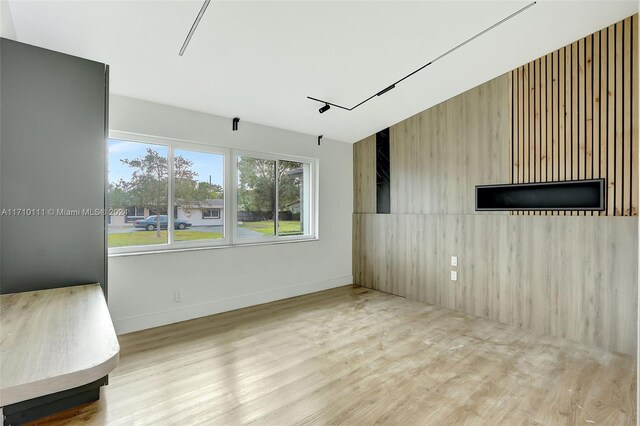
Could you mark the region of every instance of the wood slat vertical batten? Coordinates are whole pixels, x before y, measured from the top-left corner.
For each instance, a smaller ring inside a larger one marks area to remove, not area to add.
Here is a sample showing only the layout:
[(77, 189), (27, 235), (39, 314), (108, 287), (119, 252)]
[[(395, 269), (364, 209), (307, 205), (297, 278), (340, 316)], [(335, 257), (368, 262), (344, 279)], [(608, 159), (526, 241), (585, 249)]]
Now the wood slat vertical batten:
[[(571, 121), (572, 129), (572, 179), (577, 180), (582, 179), (581, 174), (584, 163), (582, 160), (583, 152), (580, 139), (581, 135), (581, 128), (580, 124), (581, 114), (580, 101), (581, 73), (580, 58), (579, 54), (580, 50), (580, 43), (575, 41), (572, 45), (572, 54), (571, 58), (572, 64), (572, 75), (571, 79), (572, 87), (572, 106), (571, 113), (572, 117)], [(573, 210), (572, 215), (581, 215), (583, 212)]]
[[(565, 86), (566, 78), (566, 72), (565, 68), (566, 60), (566, 48), (563, 48), (558, 51), (558, 71), (559, 75), (558, 79), (559, 83), (559, 134), (559, 175), (558, 180), (561, 181), (567, 180), (565, 169), (566, 169), (566, 129), (566, 91)], [(565, 215), (565, 211), (560, 211), (558, 215)]]
[[(591, 179), (594, 177), (593, 170), (593, 86), (593, 62), (592, 57), (593, 41), (593, 37), (588, 37), (584, 43), (585, 77), (584, 87), (585, 87), (584, 105), (585, 127), (585, 159), (586, 163), (585, 172), (585, 179)], [(593, 216), (593, 212), (586, 212), (586, 215)]]
[(615, 163), (616, 159), (615, 140), (615, 51), (615, 27), (611, 25), (608, 29), (607, 42), (608, 46), (607, 55), (608, 57), (607, 62), (608, 78), (607, 82), (608, 86), (607, 101), (607, 135), (608, 157), (607, 175), (608, 183), (608, 215), (615, 215), (616, 187)]
[[(600, 178), (600, 155), (601, 151), (600, 140), (600, 80), (600, 32), (594, 34), (592, 41), (592, 50), (591, 54), (592, 60), (592, 77), (591, 81), (592, 87), (592, 102), (591, 107), (592, 121), (591, 125), (592, 141), (592, 151), (593, 155), (592, 166), (592, 176), (595, 178)], [(600, 215), (602, 212), (594, 212), (594, 215)]]
[(628, 18), (623, 21), (623, 32), (622, 73), (622, 157), (622, 193), (621, 195), (623, 200), (621, 214), (626, 216), (631, 214), (631, 204), (630, 187), (632, 186), (631, 159), (631, 135), (632, 133), (631, 124), (632, 119), (630, 114), (631, 110), (631, 75), (633, 71), (630, 66), (631, 64), (631, 18)]
[(559, 125), (559, 79), (559, 51), (552, 52), (552, 79), (553, 83), (552, 92), (552, 116), (553, 152), (554, 153), (553, 162), (551, 165), (552, 171), (553, 181), (559, 181), (559, 175), (560, 149), (559, 137), (560, 128)]
[(604, 212), (521, 212), (516, 214), (535, 215), (638, 215), (638, 118), (638, 16), (634, 15), (522, 66), (512, 72), (511, 96), (512, 122), (512, 182), (517, 183), (560, 181), (605, 178), (607, 187)]
[(546, 139), (546, 149), (547, 153), (546, 162), (546, 181), (554, 181), (552, 167), (554, 159), (553, 127), (552, 111), (553, 99), (553, 84), (552, 61), (552, 55), (548, 54), (546, 57), (546, 71), (545, 69), (546, 76), (545, 101)]
[[(600, 30), (600, 87), (600, 132), (600, 177), (607, 179), (608, 165), (608, 29)], [(604, 211), (600, 212), (601, 215), (607, 215), (608, 208)], [(607, 190), (605, 201), (608, 207), (608, 192)], [(606, 184), (608, 189), (609, 182)]]
[(638, 140), (639, 136), (638, 131), (638, 92), (640, 88), (638, 80), (638, 60), (639, 52), (638, 45), (639, 41), (638, 36), (638, 16), (636, 13), (631, 20), (631, 38), (630, 45), (631, 83), (630, 91), (632, 99), (629, 114), (631, 118), (631, 150), (630, 154), (632, 162), (631, 167), (630, 191), (631, 205), (630, 215), (638, 215), (638, 160), (640, 153), (638, 150)]

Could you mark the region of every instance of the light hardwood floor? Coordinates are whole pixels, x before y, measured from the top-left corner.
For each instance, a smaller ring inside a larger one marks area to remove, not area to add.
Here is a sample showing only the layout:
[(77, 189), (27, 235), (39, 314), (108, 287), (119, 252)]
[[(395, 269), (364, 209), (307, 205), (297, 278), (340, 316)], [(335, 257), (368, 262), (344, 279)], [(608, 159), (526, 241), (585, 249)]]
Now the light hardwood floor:
[(543, 336), (492, 321), (360, 287), (343, 287), (337, 289), (121, 336), (121, 361), (99, 401), (47, 420), (46, 424), (173, 425), (218, 424), (368, 424), (381, 423), (402, 425), (499, 424), (594, 424), (617, 425), (635, 424), (636, 370), (633, 358), (558, 338)]

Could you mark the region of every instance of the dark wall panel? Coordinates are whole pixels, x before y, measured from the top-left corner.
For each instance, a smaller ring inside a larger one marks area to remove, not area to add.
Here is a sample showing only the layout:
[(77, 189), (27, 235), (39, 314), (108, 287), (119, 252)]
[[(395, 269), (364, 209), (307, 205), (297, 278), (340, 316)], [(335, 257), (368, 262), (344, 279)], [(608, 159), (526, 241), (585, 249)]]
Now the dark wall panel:
[[(10, 293), (98, 282), (106, 286), (106, 261), (104, 216), (99, 210), (105, 208), (104, 188), (105, 182), (106, 68), (103, 64), (3, 39), (0, 45), (1, 62), (0, 131), (0, 208), (4, 214), (0, 217), (0, 293)], [(99, 212), (94, 215), (87, 214), (89, 208)]]

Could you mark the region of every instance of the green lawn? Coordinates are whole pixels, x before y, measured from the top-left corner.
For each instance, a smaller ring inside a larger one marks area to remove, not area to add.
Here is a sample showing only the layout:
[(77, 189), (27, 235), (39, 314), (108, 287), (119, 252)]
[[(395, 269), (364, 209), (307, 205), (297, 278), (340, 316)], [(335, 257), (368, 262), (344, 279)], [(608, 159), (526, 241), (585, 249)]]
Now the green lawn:
[[(109, 234), (108, 239), (109, 247), (118, 247), (161, 244), (167, 243), (167, 230), (162, 230), (158, 239), (156, 231), (133, 231), (128, 233), (114, 234)], [(174, 235), (175, 241), (187, 241), (224, 238), (221, 233), (213, 232), (202, 232), (186, 230), (175, 230)]]
[[(109, 247), (117, 247), (140, 246), (162, 244), (167, 244), (167, 230), (162, 230), (158, 239), (156, 231), (151, 231), (137, 230), (126, 233), (109, 234), (108, 239)], [(203, 232), (188, 230), (175, 230), (174, 235), (175, 241), (187, 241), (216, 239), (223, 238), (222, 233), (212, 232)], [(272, 221), (260, 221), (258, 222), (245, 222), (239, 227), (259, 232), (265, 235), (273, 235), (273, 231), (274, 225)], [(300, 222), (296, 221), (279, 221), (280, 235), (301, 235)]]
[[(274, 235), (274, 221), (259, 221), (257, 222), (242, 222), (244, 223), (238, 227), (248, 229), (259, 232), (266, 235)], [(280, 235), (300, 235), (302, 234), (300, 221), (279, 221), (279, 229)]]

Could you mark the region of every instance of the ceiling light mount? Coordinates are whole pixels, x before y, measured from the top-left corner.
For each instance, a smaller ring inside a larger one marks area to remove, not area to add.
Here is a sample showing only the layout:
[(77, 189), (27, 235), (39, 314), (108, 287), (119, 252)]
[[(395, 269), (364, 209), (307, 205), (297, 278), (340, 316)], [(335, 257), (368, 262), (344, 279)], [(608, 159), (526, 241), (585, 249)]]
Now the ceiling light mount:
[(393, 89), (394, 87), (395, 89), (395, 84), (393, 84), (389, 86), (376, 94), (376, 96), (380, 96)]
[(352, 107), (347, 107), (309, 96), (306, 97), (308, 99), (326, 104), (318, 110), (321, 114), (327, 111), (332, 106), (348, 111), (351, 111), (362, 105), (375, 97), (380, 96), (386, 93), (396, 87), (396, 85), (451, 53), (497, 27), (507, 21), (513, 18), (536, 4), (538, 1), (534, 1), (523, 7), (485, 29), (445, 52), (439, 56), (405, 76), (373, 95), (369, 97)]

